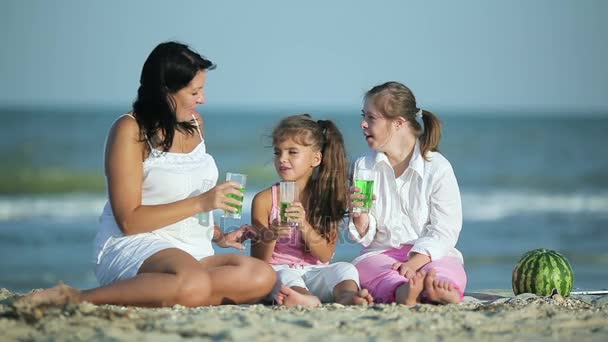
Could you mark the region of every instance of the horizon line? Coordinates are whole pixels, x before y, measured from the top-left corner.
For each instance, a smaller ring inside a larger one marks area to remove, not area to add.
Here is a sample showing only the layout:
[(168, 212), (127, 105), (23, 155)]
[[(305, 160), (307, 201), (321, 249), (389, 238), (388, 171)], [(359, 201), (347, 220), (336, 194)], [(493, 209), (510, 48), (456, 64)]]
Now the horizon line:
[[(448, 115), (476, 115), (480, 114), (498, 116), (508, 114), (514, 116), (523, 116), (531, 114), (535, 116), (552, 115), (566, 115), (574, 113), (586, 116), (608, 116), (608, 107), (578, 107), (532, 106), (466, 106), (456, 105), (452, 106), (442, 105), (427, 106), (428, 110), (434, 113), (444, 113)], [(206, 115), (214, 115), (213, 111), (224, 111), (257, 112), (261, 116), (278, 114), (276, 112), (289, 113), (301, 113), (313, 110), (329, 112), (336, 111), (346, 111), (351, 112), (360, 110), (361, 105), (329, 104), (295, 104), (291, 106), (271, 104), (263, 105), (259, 104), (245, 105), (221, 104), (205, 104), (204, 109), (198, 110)], [(96, 102), (98, 103), (36, 103), (30, 104), (0, 103), (0, 112), (15, 111), (26, 112), (40, 110), (63, 110), (72, 113), (78, 111), (85, 113), (96, 111), (100, 108), (129, 110), (132, 104), (107, 103)]]

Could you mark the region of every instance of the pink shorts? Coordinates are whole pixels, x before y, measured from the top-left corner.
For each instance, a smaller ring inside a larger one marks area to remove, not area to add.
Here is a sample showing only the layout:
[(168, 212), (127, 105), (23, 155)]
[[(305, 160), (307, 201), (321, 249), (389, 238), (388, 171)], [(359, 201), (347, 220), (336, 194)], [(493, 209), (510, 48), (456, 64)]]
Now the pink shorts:
[[(380, 254), (368, 257), (359, 262), (356, 266), (359, 272), (361, 287), (368, 289), (371, 293), (376, 303), (391, 303), (395, 301), (395, 290), (403, 284), (409, 282), (405, 276), (401, 276), (398, 271), (390, 269), (395, 262), (404, 262), (408, 260), (408, 254), (413, 245), (404, 245), (400, 247), (392, 249)], [(460, 295), (461, 299), (464, 295), (467, 279), (463, 266), (458, 258), (452, 257), (445, 257), (438, 260), (430, 262), (420, 269), (428, 272), (431, 268), (436, 270), (436, 279), (442, 279), (451, 282)], [(424, 302), (425, 291), (422, 295)]]

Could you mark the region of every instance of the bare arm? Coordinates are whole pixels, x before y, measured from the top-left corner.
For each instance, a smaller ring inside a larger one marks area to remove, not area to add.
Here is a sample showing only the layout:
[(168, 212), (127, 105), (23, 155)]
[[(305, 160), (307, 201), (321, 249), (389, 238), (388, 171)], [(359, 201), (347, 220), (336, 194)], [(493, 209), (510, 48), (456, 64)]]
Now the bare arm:
[(306, 219), (305, 210), (300, 202), (296, 202), (286, 209), (286, 215), (292, 218), (299, 223), (298, 229), (302, 230), (305, 246), (306, 244), (306, 250), (308, 251), (322, 262), (329, 262), (331, 259), (334, 253), (336, 245), (336, 239), (331, 239), (329, 242), (316, 231)]
[(225, 196), (229, 193), (240, 194), (238, 190), (238, 184), (224, 183), (204, 194), (171, 203), (159, 205), (142, 205), (143, 162), (146, 151), (145, 142), (139, 141), (139, 127), (134, 119), (127, 117), (118, 119), (111, 129), (106, 143), (105, 158), (105, 172), (107, 180), (110, 203), (117, 223), (125, 235), (129, 235), (147, 232), (178, 222), (199, 212), (211, 210), (217, 208), (232, 210), (226, 203), (233, 201)]
[(268, 228), (269, 224), (268, 220), (272, 204), (272, 195), (270, 189), (266, 189), (255, 196), (252, 203), (252, 224), (257, 230), (257, 239), (251, 243), (251, 256), (257, 258), (266, 262), (270, 261), (276, 242), (276, 238), (273, 232)]
[(328, 242), (327, 240), (314, 230), (314, 228), (306, 221), (300, 229), (302, 230), (305, 244), (310, 253), (317, 258), (322, 262), (329, 262), (334, 254), (336, 246), (336, 238), (332, 239)]

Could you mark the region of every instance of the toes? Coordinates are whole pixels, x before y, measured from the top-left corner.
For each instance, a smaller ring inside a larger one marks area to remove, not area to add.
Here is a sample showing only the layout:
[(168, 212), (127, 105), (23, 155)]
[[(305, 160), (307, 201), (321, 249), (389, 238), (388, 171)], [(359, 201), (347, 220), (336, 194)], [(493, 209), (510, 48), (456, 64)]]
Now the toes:
[(285, 285), (281, 285), (281, 287), (279, 291), (279, 294), (282, 294), (284, 296), (288, 296), (294, 292), (292, 289)]

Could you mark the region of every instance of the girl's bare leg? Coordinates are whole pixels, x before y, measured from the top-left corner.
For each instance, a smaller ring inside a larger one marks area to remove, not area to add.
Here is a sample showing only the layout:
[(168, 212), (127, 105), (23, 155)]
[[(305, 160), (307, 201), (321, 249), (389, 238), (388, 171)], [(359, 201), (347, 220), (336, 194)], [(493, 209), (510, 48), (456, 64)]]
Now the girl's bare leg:
[(210, 305), (256, 303), (265, 297), (272, 289), (275, 283), (276, 277), (275, 271), (266, 263), (258, 259), (238, 254), (226, 254), (222, 255), (216, 255), (204, 258), (198, 263), (208, 272), (212, 286), (212, 290), (210, 298)]
[(155, 307), (170, 306), (177, 304), (191, 307), (206, 305), (211, 305), (211, 280), (208, 272), (192, 256), (181, 250), (172, 248), (161, 251), (148, 258), (142, 265), (136, 277), (98, 288), (82, 291), (63, 285), (28, 295), (17, 300), (17, 305), (64, 304), (69, 301), (74, 302), (86, 301), (95, 304), (108, 304)]
[(351, 280), (346, 280), (339, 283), (334, 287), (333, 294), (335, 302), (345, 305), (362, 305), (373, 304), (373, 298), (367, 289), (359, 289), (355, 281)]

